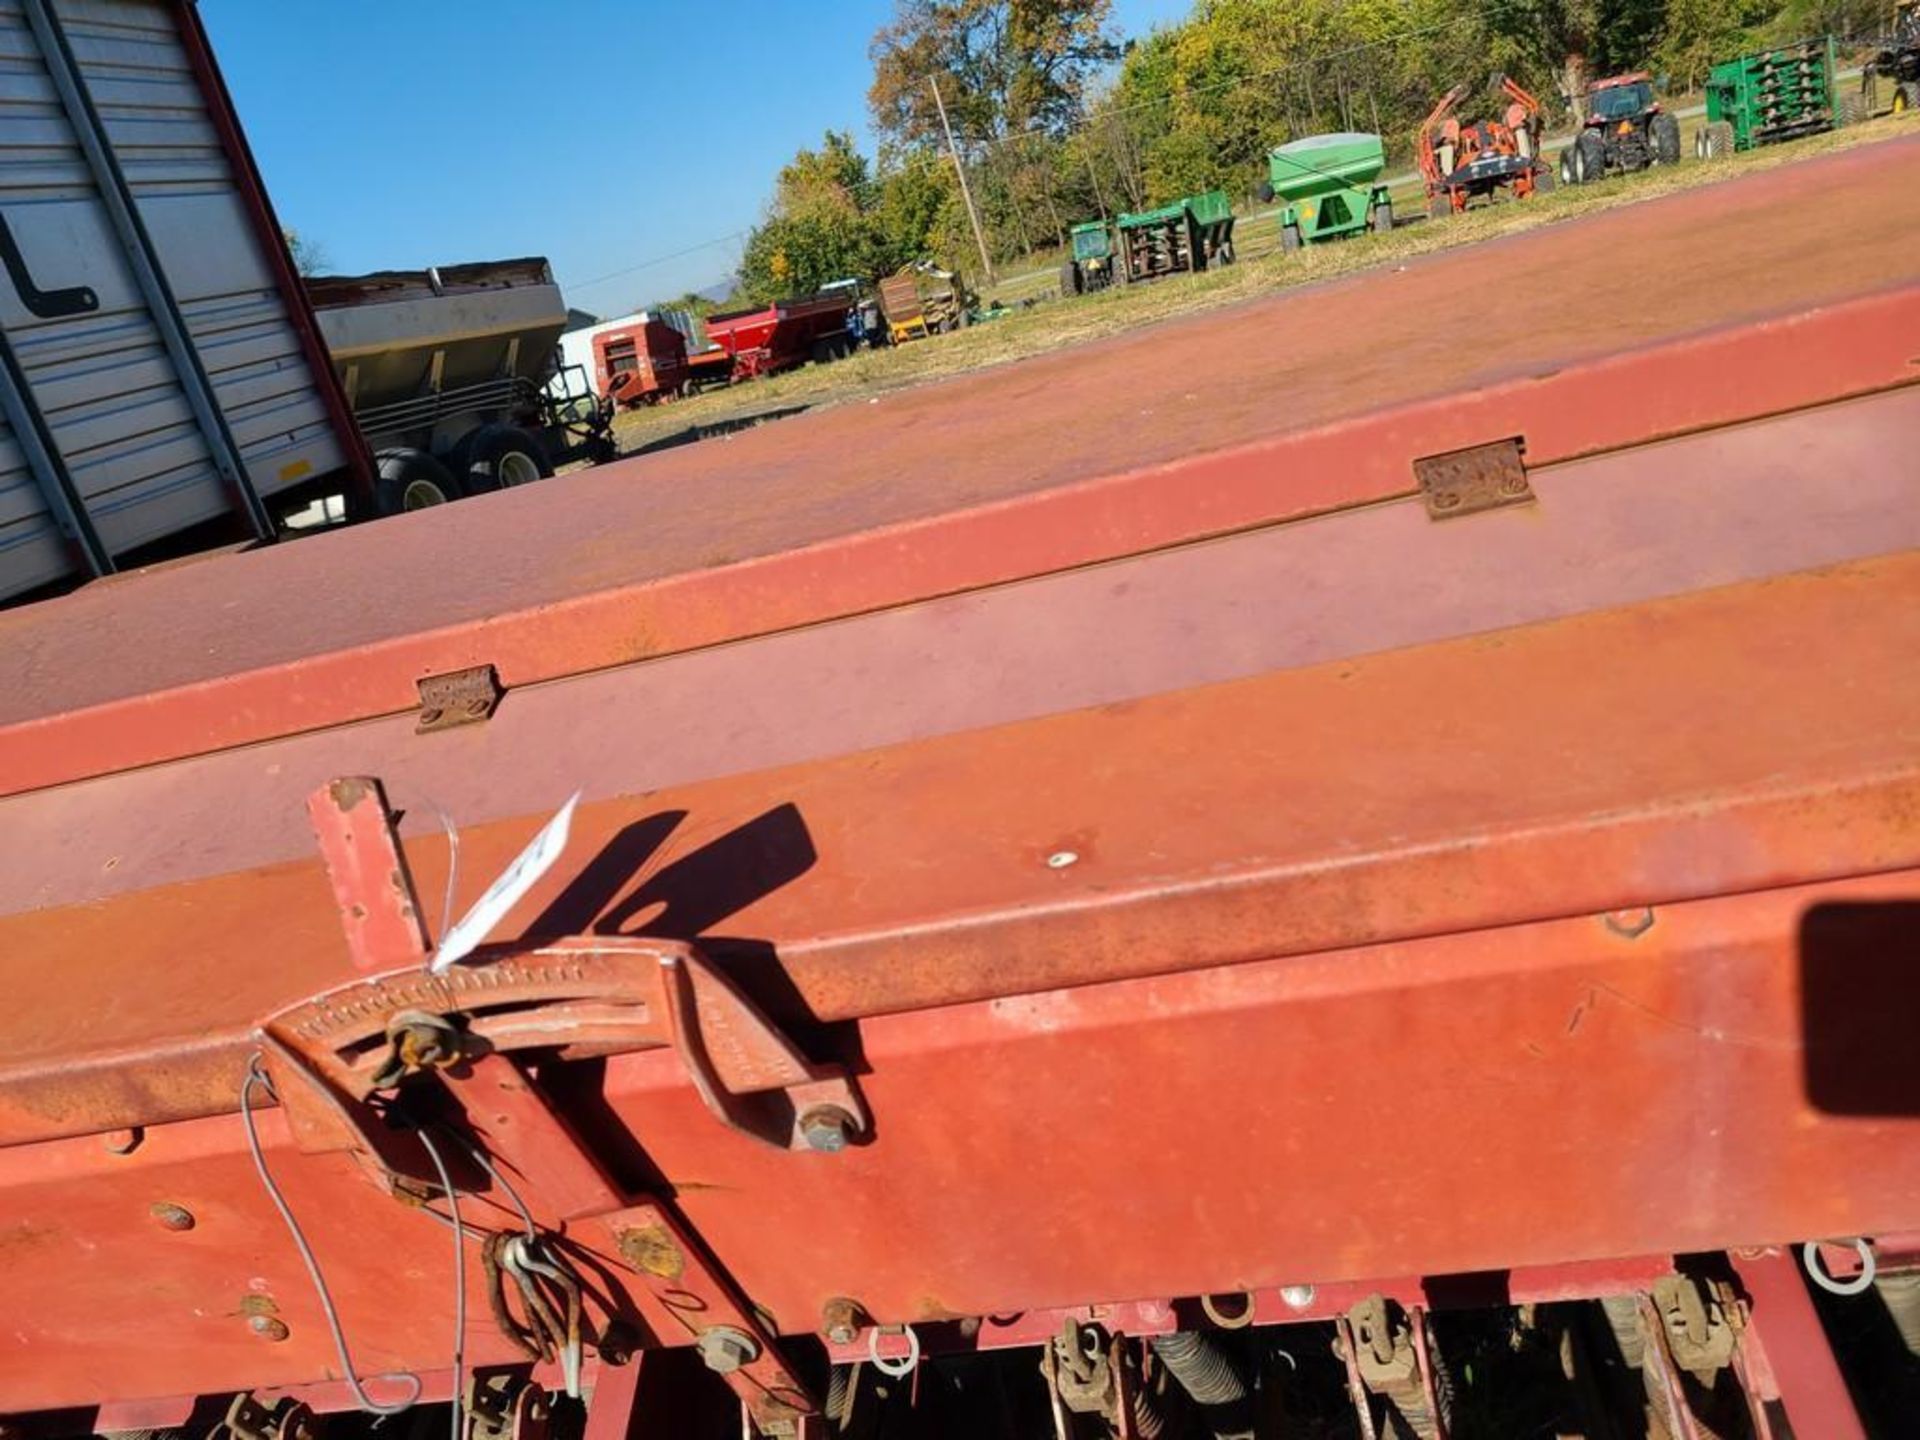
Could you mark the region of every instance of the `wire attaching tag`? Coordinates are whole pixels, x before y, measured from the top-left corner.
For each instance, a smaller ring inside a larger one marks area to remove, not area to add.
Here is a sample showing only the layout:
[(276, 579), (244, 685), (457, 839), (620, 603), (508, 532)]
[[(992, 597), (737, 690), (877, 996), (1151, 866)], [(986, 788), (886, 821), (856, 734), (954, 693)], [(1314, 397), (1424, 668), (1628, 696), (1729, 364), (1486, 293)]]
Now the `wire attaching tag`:
[(445, 934), (428, 967), (433, 974), (441, 974), (473, 952), (494, 928), (556, 862), (568, 843), (571, 819), (581, 793), (577, 790), (490, 886), (469, 911)]

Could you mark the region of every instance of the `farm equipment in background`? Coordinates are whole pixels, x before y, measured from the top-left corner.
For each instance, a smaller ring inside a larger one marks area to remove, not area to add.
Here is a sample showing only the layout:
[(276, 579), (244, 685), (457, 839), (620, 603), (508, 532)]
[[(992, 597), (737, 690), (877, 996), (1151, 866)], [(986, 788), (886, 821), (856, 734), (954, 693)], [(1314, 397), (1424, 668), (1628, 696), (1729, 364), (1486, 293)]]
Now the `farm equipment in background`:
[(1463, 212), (1475, 198), (1488, 197), (1505, 190), (1519, 200), (1553, 187), (1553, 170), (1540, 156), (1542, 117), (1540, 102), (1505, 74), (1494, 77), (1496, 86), (1507, 99), (1501, 118), (1461, 122), (1453, 112), (1474, 87), (1462, 83), (1447, 92), (1423, 121), (1416, 138), (1418, 166), (1424, 182), (1430, 219)]
[(1705, 87), (1706, 121), (1695, 137), (1696, 157), (1705, 160), (1830, 130), (1843, 120), (1836, 85), (1836, 42), (1829, 35), (1713, 64)]
[(1892, 25), (1862, 68), (1859, 108), (1862, 115), (1878, 112), (1879, 107), (1879, 84), (1883, 79), (1891, 83), (1890, 111), (1897, 114), (1920, 109), (1920, 0), (1899, 0), (1895, 7)]
[(1234, 217), (1228, 195), (1218, 189), (1186, 197), (1151, 211), (1121, 214), (1115, 224), (1115, 265), (1125, 283), (1153, 279), (1172, 274), (1204, 271), (1211, 266), (1232, 264)]
[(376, 514), (420, 508), (547, 477), (561, 464), (612, 459), (611, 410), (600, 404), (582, 369), (560, 366), (559, 339), (566, 320), (566, 305), (545, 258), (533, 257), (350, 276), (314, 276), (304, 281), (318, 327), (360, 429), (374, 451), (380, 477), (372, 502)]
[(974, 297), (968, 292), (959, 275), (928, 260), (913, 261), (880, 282), (881, 305), (890, 338), (895, 343), (948, 332), (966, 327)]
[(1560, 180), (1571, 185), (1591, 183), (1610, 173), (1632, 173), (1657, 165), (1678, 163), (1682, 155), (1679, 119), (1665, 109), (1654, 96), (1649, 74), (1640, 72), (1596, 80), (1586, 91), (1586, 117), (1582, 128), (1561, 151)]
[(844, 299), (848, 306), (845, 328), (853, 349), (863, 347), (872, 348), (888, 343), (889, 336), (881, 298), (865, 280), (849, 277), (827, 283), (817, 292), (818, 296)]
[(812, 362), (820, 363), (852, 354), (855, 342), (847, 326), (853, 304), (852, 299), (843, 293), (782, 300), (761, 308), (710, 315), (705, 319), (708, 337), (732, 359), (727, 378), (738, 382)]
[(679, 397), (691, 387), (686, 336), (680, 329), (645, 311), (629, 324), (603, 330), (593, 336), (596, 390), (608, 404), (631, 409)]
[(1060, 287), (1061, 295), (1073, 295), (1101, 290), (1113, 283), (1126, 283), (1128, 278), (1118, 263), (1111, 227), (1106, 220), (1080, 222), (1071, 228), (1069, 241), (1070, 255), (1062, 264)]
[(1368, 133), (1337, 133), (1300, 138), (1269, 151), (1269, 176), (1258, 192), (1263, 202), (1286, 201), (1279, 223), (1282, 249), (1291, 252), (1306, 244), (1369, 230), (1382, 233), (1392, 230), (1394, 221), (1388, 186), (1376, 181), (1386, 162), (1382, 137)]

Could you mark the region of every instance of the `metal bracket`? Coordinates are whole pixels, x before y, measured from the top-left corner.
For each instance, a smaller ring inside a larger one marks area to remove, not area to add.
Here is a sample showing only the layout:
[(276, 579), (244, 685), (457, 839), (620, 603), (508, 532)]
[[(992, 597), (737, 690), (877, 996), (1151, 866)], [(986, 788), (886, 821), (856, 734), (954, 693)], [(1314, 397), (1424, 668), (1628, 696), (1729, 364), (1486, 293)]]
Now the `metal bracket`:
[(420, 706), (416, 733), (428, 733), (483, 721), (492, 715), (504, 693), (493, 664), (485, 664), (420, 679), (416, 683)]
[(223, 1430), (230, 1440), (317, 1440), (318, 1430), (313, 1411), (304, 1403), (285, 1397), (268, 1406), (250, 1393), (244, 1392), (233, 1397), (217, 1435)]
[(1347, 1364), (1350, 1396), (1365, 1440), (1375, 1440), (1380, 1432), (1373, 1416), (1371, 1395), (1382, 1396), (1421, 1440), (1448, 1440), (1449, 1407), (1441, 1401), (1436, 1364), (1430, 1351), (1424, 1312), (1417, 1308), (1406, 1311), (1377, 1292), (1353, 1307), (1345, 1316), (1336, 1317), (1335, 1353)]
[[(437, 1080), (464, 1111), (474, 1146), (525, 1183), (527, 1202), (557, 1234), (596, 1228), (643, 1284), (646, 1319), (669, 1335), (679, 1326), (739, 1396), (760, 1433), (800, 1439), (812, 1433), (819, 1406), (781, 1354), (773, 1336), (666, 1201), (623, 1191), (514, 1056), (527, 1050), (562, 1059), (672, 1047), (713, 1115), (731, 1128), (783, 1149), (835, 1151), (871, 1127), (854, 1084), (836, 1067), (814, 1065), (688, 943), (617, 936), (582, 936), (485, 947), (441, 976), (427, 972), (420, 911), (392, 817), (377, 779), (334, 780), (308, 802), (350, 948), (361, 969), (370, 955), (411, 957), (407, 967), (352, 981), (276, 1012), (255, 1031), (291, 1134), (303, 1151), (351, 1151), (395, 1193), (421, 1197), (384, 1157), (388, 1140), (371, 1104), (379, 1092)], [(475, 1440), (542, 1440), (520, 1398), (476, 1393)]]
[(1659, 1319), (1668, 1354), (1679, 1368), (1689, 1373), (1705, 1387), (1710, 1389), (1718, 1372), (1732, 1362), (1742, 1317), (1731, 1287), (1721, 1281), (1702, 1281), (1686, 1275), (1672, 1275), (1655, 1281), (1650, 1299)]
[(309, 808), (356, 968), (404, 965), (312, 996), (266, 1018), (258, 1030), (276, 1086), (302, 1149), (379, 1151), (363, 1112), (372, 1097), (410, 1073), (466, 1065), (483, 1056), (539, 1049), (563, 1059), (663, 1048), (675, 1049), (709, 1112), (737, 1132), (788, 1150), (838, 1151), (870, 1129), (870, 1118), (852, 1080), (838, 1067), (815, 1064), (689, 943), (618, 936), (577, 936), (482, 947), (472, 959), (436, 976), (422, 968), (426, 944), (420, 908), (383, 788), (370, 776), (335, 780), (310, 797)]
[(1412, 467), (1431, 519), (1441, 520), (1536, 501), (1522, 460), (1523, 440), (1516, 437), (1492, 443), (1417, 459)]
[(550, 1431), (551, 1407), (547, 1394), (541, 1386), (508, 1373), (496, 1373), (484, 1377), (474, 1376), (469, 1380), (466, 1397), (468, 1440), (547, 1440)]
[(1043, 1349), (1040, 1370), (1050, 1392), (1056, 1440), (1065, 1440), (1073, 1430), (1068, 1414), (1098, 1415), (1106, 1421), (1113, 1440), (1139, 1440), (1143, 1433), (1158, 1433), (1158, 1415), (1148, 1400), (1134, 1355), (1125, 1336), (1068, 1316), (1063, 1322), (1061, 1331)]

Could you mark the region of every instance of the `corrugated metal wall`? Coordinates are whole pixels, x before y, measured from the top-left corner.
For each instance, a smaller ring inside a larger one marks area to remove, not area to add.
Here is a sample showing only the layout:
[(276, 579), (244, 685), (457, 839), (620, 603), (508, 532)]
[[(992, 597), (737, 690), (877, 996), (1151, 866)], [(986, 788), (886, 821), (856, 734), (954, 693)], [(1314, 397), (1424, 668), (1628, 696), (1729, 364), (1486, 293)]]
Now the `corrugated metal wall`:
[[(13, 272), (0, 273), (0, 321), (59, 456), (107, 551), (119, 554), (235, 508), (234, 492), (220, 476), (214, 450), (222, 441), (199, 422), (103, 197), (104, 179), (94, 173), (21, 0), (0, 0), (0, 214), (15, 239), (24, 273), (42, 291), (86, 286), (98, 308), (52, 318), (32, 312)], [(168, 5), (134, 0), (55, 0), (55, 14), (222, 416), (243, 469), (263, 497), (346, 462), (216, 131)], [(0, 439), (0, 597), (60, 578), (80, 563), (57, 529), (47, 498), (10, 431)]]

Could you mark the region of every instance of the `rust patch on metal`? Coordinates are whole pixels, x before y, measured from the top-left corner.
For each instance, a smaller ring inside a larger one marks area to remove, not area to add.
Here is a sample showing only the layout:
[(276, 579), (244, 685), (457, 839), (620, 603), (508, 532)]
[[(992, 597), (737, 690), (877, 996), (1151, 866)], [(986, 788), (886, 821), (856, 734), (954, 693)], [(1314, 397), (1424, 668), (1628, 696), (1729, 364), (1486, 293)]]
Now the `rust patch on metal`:
[(368, 782), (362, 777), (344, 777), (333, 780), (328, 787), (328, 793), (335, 806), (343, 812), (350, 811), (364, 799), (368, 792)]
[(656, 1225), (624, 1229), (618, 1233), (617, 1242), (622, 1258), (638, 1271), (664, 1279), (677, 1280), (683, 1275), (686, 1258), (665, 1227)]
[(1535, 499), (1521, 458), (1522, 440), (1517, 437), (1488, 444), (1417, 459), (1412, 465), (1431, 519), (1445, 519), (1513, 505), (1532, 503)]

